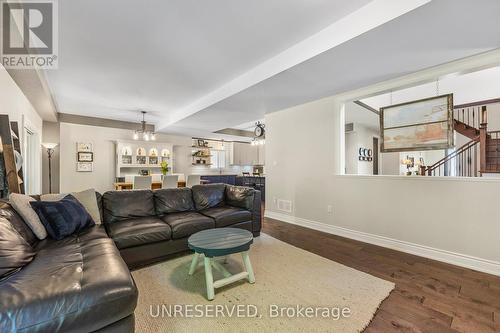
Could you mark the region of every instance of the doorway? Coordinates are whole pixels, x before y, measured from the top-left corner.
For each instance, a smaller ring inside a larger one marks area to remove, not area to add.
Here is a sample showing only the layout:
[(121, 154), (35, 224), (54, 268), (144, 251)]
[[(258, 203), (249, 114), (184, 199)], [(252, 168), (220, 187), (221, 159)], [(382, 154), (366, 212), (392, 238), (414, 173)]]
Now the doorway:
[(39, 143), (38, 134), (30, 129), (25, 127), (24, 130), (24, 159), (23, 163), (24, 177), (24, 184), (25, 193), (30, 194), (35, 194), (39, 192), (39, 170), (40, 166), (39, 162), (40, 160)]

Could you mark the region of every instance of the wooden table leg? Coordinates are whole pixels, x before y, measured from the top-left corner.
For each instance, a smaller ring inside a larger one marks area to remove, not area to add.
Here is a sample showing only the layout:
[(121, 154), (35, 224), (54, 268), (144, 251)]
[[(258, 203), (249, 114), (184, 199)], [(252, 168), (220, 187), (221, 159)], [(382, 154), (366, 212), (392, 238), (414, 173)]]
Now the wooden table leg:
[(247, 251), (243, 252), (242, 251), (242, 256), (245, 268), (248, 273), (248, 279), (249, 283), (255, 283), (255, 278), (253, 270), (248, 253)]
[(201, 255), (198, 253), (194, 253), (188, 275), (193, 275), (194, 272), (197, 266), (199, 257)]
[(204, 259), (204, 264), (206, 281), (207, 297), (208, 300), (213, 300), (214, 298), (214, 284), (212, 270), (212, 262), (211, 264), (212, 259), (205, 256)]
[(226, 268), (221, 264), (215, 260), (212, 260), (212, 263), (213, 267), (223, 274), (224, 277), (227, 278), (231, 276), (232, 276), (232, 274), (226, 270)]

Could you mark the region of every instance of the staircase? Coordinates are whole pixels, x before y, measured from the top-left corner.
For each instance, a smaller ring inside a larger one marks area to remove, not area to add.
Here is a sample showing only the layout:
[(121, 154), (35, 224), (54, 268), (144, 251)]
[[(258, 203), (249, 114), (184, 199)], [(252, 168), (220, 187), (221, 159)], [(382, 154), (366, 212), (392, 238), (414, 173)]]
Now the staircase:
[(479, 177), (486, 173), (500, 173), (500, 131), (487, 131), (487, 105), (499, 100), (492, 100), (455, 107), (453, 112), (454, 124), (454, 128), (457, 132), (470, 139), (466, 144), (452, 152), (439, 161), (430, 166), (421, 166), (420, 175), (435, 176)]

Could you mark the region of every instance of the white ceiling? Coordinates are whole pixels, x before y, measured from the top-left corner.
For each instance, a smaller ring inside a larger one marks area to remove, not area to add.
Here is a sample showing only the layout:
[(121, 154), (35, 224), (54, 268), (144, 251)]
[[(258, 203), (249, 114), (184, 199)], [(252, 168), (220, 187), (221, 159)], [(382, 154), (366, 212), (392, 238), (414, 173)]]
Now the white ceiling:
[[(183, 126), (211, 131), (254, 119), (260, 119), (267, 113), (282, 109), (331, 95), (356, 89), (465, 57), (495, 49), (500, 48), (500, 1), (491, 0), (468, 1), (464, 0), (435, 0), (427, 4), (307, 61), (262, 82), (177, 123), (178, 128)], [(464, 24), (474, 18), (480, 18), (481, 24)]]
[(75, 0), (59, 2), (59, 69), (48, 73), (51, 89), (57, 102), (59, 112), (124, 120), (139, 120), (137, 110), (142, 109), (150, 111), (149, 120), (158, 121), (171, 113), (210, 92), (269, 58), (313, 34), (369, 2), (371, 0), (262, 0), (258, 1), (238, 0), (213, 0), (209, 1), (189, 0), (151, 0), (147, 1), (125, 0)]
[(500, 98), (500, 66), (494, 67), (465, 74), (448, 76), (436, 82), (429, 83), (413, 87), (371, 97), (361, 100), (365, 103), (376, 109), (393, 104), (402, 103), (434, 96), (437, 94), (441, 95), (446, 94), (453, 93), (454, 97), (454, 104), (457, 105), (486, 100)]
[[(357, 88), (500, 47), (500, 1), (494, 0), (416, 0), (399, 1), (393, 0), (327, 0), (209, 1), (179, 0), (175, 1), (87, 0), (59, 2), (60, 48), (59, 69), (48, 74), (49, 82), (60, 112), (123, 120), (139, 120), (138, 109), (150, 110), (148, 120), (157, 123), (162, 131), (205, 137), (214, 131), (262, 119), (266, 113)], [(286, 52), (297, 57), (281, 67), (279, 63)], [(262, 65), (275, 60), (274, 68), (263, 74)], [(332, 39), (322, 45), (317, 41), (326, 34)]]
[(353, 123), (356, 127), (357, 125), (361, 125), (371, 130), (375, 131), (379, 131), (380, 128), (379, 123), (379, 115), (363, 107), (358, 105), (353, 102), (345, 103), (345, 124)]
[[(500, 98), (500, 69), (500, 65), (486, 69), (464, 74), (451, 75), (440, 80), (439, 83), (434, 82), (420, 85), (367, 98), (360, 101), (376, 109), (395, 104), (431, 97), (432, 96), (453, 93), (454, 97), (454, 104), (457, 105), (486, 100)], [(348, 102), (345, 107), (345, 124), (352, 123), (356, 125), (361, 125), (375, 131), (379, 131), (379, 116), (365, 108), (358, 105), (353, 102)]]

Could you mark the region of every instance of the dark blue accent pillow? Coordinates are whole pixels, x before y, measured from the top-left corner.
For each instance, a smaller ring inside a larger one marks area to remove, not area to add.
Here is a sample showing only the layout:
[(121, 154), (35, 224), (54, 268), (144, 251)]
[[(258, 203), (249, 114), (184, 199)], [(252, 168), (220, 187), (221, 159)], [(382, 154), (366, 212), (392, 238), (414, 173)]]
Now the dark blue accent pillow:
[(50, 237), (57, 240), (60, 240), (68, 236), (81, 231), (84, 229), (95, 225), (95, 223), (90, 215), (78, 200), (73, 195), (68, 195), (59, 201), (34, 201), (30, 202), (31, 207), (35, 210)]

